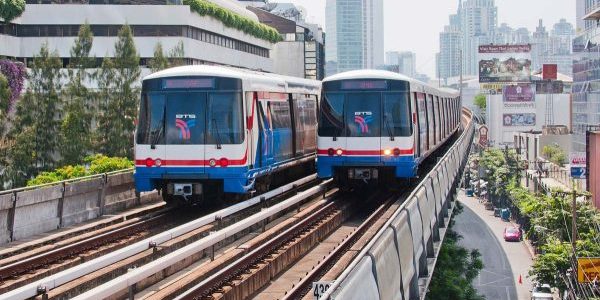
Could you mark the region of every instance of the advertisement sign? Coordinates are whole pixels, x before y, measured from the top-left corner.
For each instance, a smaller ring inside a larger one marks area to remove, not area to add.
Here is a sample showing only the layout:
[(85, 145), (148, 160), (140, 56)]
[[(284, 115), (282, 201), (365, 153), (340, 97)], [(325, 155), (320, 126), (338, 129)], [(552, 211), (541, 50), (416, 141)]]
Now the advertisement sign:
[(578, 272), (578, 283), (590, 283), (600, 281), (600, 258), (578, 258), (577, 266)]
[(532, 86), (533, 85), (527, 84), (518, 84), (516, 85), (508, 85), (504, 87), (503, 92), (503, 98), (504, 102), (535, 102), (535, 91)]
[(518, 113), (514, 114), (504, 114), (503, 117), (503, 125), (507, 127), (514, 126), (535, 126), (536, 124), (536, 114), (532, 113)]
[(489, 138), (488, 134), (489, 130), (487, 126), (485, 125), (481, 125), (478, 130), (479, 135), (478, 144), (482, 147), (487, 147), (489, 142)]
[(479, 46), (479, 81), (482, 83), (497, 82), (529, 82), (531, 73), (531, 45), (527, 44), (525, 45), (483, 45)]
[(571, 166), (572, 167), (586, 167), (587, 163), (586, 154), (586, 152), (571, 152), (569, 158), (569, 162)]
[(557, 78), (558, 73), (557, 64), (543, 64), (542, 77), (545, 80), (556, 80)]

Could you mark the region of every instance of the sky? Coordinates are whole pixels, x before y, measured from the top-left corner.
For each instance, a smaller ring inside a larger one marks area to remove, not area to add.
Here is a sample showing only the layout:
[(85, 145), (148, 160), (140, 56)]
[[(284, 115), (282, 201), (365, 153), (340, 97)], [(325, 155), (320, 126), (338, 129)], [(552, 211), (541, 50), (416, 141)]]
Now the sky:
[[(448, 16), (457, 12), (458, 0), (384, 0), (385, 51), (414, 51), (417, 55), (417, 72), (424, 73), (435, 79), (435, 55), (439, 50), (439, 34), (448, 23)], [(495, 0), (498, 8), (498, 25), (506, 23), (513, 28), (527, 27), (532, 32), (537, 27), (539, 19), (543, 19), (547, 31), (551, 30), (553, 25), (563, 18), (575, 26), (576, 13), (575, 0)], [(271, 0), (271, 2), (291, 2), (306, 8), (308, 16), (306, 21), (321, 24), (325, 30), (325, 0)]]

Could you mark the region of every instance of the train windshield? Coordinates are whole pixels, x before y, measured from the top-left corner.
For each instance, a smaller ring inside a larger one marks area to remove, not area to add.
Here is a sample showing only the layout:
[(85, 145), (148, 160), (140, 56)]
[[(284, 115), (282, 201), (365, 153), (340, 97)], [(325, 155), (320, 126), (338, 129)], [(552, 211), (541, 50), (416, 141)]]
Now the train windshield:
[(319, 122), (319, 136), (328, 137), (368, 137), (391, 136), (411, 136), (411, 129), (408, 95), (407, 93), (393, 92), (337, 92), (329, 93), (325, 92), (322, 99)]
[(140, 115), (137, 133), (137, 144), (171, 144), (175, 145), (184, 144), (240, 144), (243, 140), (242, 105), (241, 93), (233, 92), (218, 93), (193, 92), (175, 93), (151, 93), (143, 94), (140, 110)]

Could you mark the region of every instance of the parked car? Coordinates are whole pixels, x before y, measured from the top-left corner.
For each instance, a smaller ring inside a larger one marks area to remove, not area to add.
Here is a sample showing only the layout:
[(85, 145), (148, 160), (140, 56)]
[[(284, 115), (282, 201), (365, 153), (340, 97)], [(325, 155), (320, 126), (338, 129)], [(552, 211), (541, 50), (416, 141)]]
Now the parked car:
[(507, 241), (521, 241), (522, 235), (520, 230), (519, 229), (512, 226), (506, 226), (504, 230), (504, 240)]
[(533, 288), (531, 292), (532, 293), (531, 298), (531, 300), (553, 300), (553, 294), (551, 288), (548, 284), (541, 284), (543, 285), (538, 285)]

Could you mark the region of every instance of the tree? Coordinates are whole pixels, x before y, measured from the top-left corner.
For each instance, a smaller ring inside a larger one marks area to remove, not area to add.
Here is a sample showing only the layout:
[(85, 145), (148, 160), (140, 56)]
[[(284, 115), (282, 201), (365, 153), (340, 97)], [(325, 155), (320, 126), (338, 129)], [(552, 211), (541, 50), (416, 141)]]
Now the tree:
[(566, 162), (566, 155), (564, 151), (557, 145), (545, 145), (542, 151), (542, 154), (546, 159), (559, 166), (563, 166)]
[[(58, 109), (60, 104), (59, 91), (62, 89), (61, 82), (62, 75), (60, 70), (62, 66), (62, 62), (58, 55), (57, 51), (50, 52), (47, 43), (44, 43), (40, 50), (39, 55), (35, 56), (31, 68), (31, 73), (28, 87), (25, 95), (22, 100), (18, 103), (15, 123), (12, 131), (17, 140), (21, 133), (30, 127), (34, 134), (33, 147), (35, 162), (34, 170), (38, 171), (50, 169), (54, 167), (57, 148), (59, 141), (59, 130)], [(26, 166), (18, 166), (20, 170)], [(11, 163), (16, 163), (11, 160)]]
[[(483, 266), (480, 253), (476, 250), (470, 251), (458, 245), (458, 242), (462, 237), (451, 229), (454, 220), (452, 220), (439, 253), (435, 268), (426, 298), (427, 299), (432, 299), (452, 300), (456, 299), (471, 300), (484, 300), (482, 296), (478, 295), (476, 289), (472, 286), (472, 282), (478, 275)], [(458, 204), (453, 218), (462, 211), (462, 207)]]
[(140, 59), (135, 46), (131, 29), (126, 23), (118, 32), (118, 40), (115, 46), (114, 59), (104, 58), (98, 81), (101, 92), (100, 112), (97, 132), (98, 146), (98, 152), (111, 156), (132, 157), (133, 135), (135, 128), (134, 120), (136, 116), (139, 102), (139, 88), (138, 83), (141, 71), (139, 64)]
[(173, 67), (185, 65), (185, 57), (184, 46), (183, 41), (179, 41), (177, 45), (169, 52), (169, 59), (170, 61), (168, 66)]
[(0, 135), (2, 134), (3, 128), (2, 128), (5, 124), (8, 113), (9, 103), (11, 96), (11, 92), (8, 81), (4, 75), (0, 73), (0, 125)]
[(5, 22), (8, 23), (22, 14), (25, 9), (25, 0), (0, 0), (0, 18), (4, 19)]
[(89, 56), (93, 41), (93, 36), (89, 25), (87, 22), (80, 27), (78, 36), (71, 50), (71, 62), (69, 66), (69, 82), (66, 89), (68, 96), (65, 100), (65, 116), (61, 125), (61, 144), (60, 151), (63, 165), (68, 165), (80, 163), (91, 149), (91, 125), (92, 115), (90, 112), (92, 94), (85, 85), (91, 76), (88, 69), (95, 67), (95, 57)]
[(485, 111), (486, 109), (487, 104), (486, 101), (486, 96), (482, 94), (478, 94), (474, 99), (474, 103), (481, 111)]
[(158, 42), (155, 47), (154, 50), (154, 57), (150, 60), (149, 65), (149, 66), (152, 71), (153, 72), (155, 72), (165, 69), (169, 66), (169, 62), (167, 58), (165, 57), (163, 52), (162, 43)]

